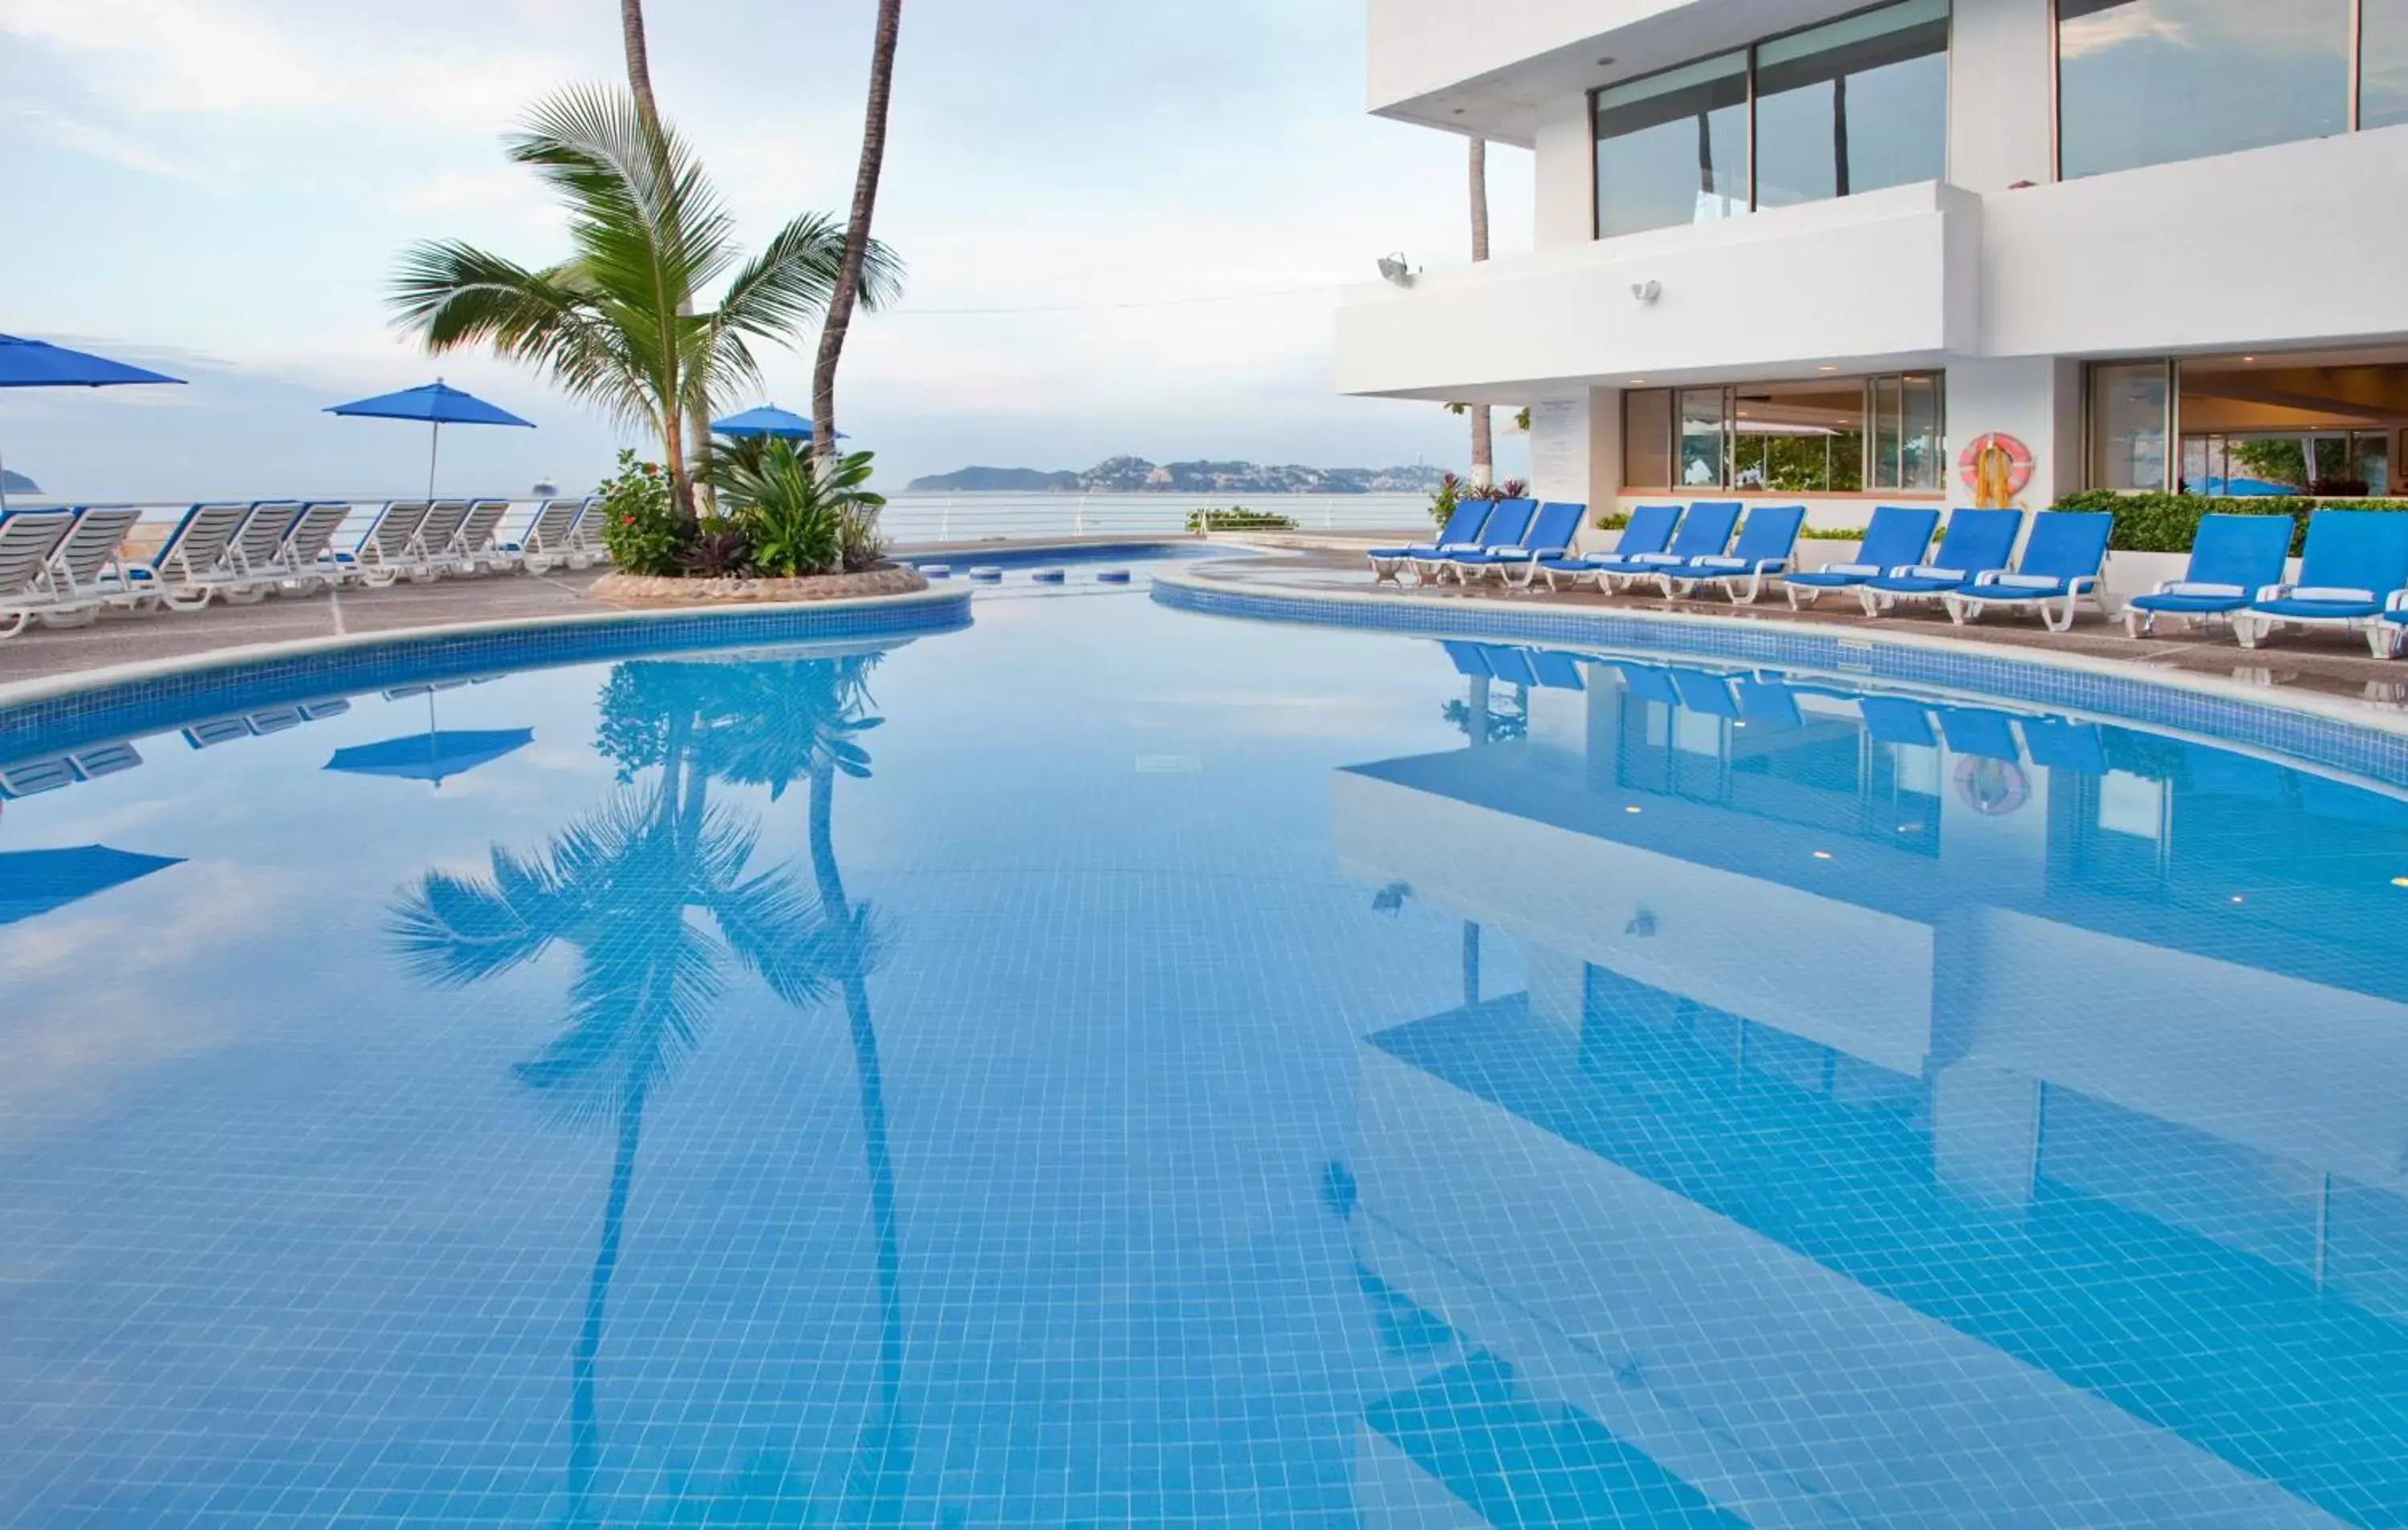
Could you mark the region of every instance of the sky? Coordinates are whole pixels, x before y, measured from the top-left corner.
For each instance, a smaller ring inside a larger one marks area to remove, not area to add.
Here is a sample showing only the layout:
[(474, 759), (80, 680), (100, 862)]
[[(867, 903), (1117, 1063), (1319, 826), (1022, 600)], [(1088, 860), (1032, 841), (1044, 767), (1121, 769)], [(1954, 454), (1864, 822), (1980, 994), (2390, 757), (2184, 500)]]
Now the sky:
[[(384, 296), (401, 251), (420, 238), (462, 237), (534, 265), (566, 252), (561, 220), (529, 175), (506, 164), (499, 140), (538, 98), (573, 82), (624, 83), (615, 0), (0, 0), (0, 330), (98, 350), (190, 379), (189, 388), (0, 391), (0, 458), (59, 497), (175, 499), (251, 494), (400, 494), (423, 486), (426, 438), (415, 426), (324, 416), (322, 406), (444, 377), (538, 422), (538, 431), (452, 429), (443, 442), (447, 492), (523, 493), (537, 480), (590, 484), (634, 436), (523, 371), (472, 353), (428, 358), (390, 328)], [(1465, 423), (1426, 403), (1338, 398), (1330, 381), (1330, 310), (1392, 249), (1436, 268), (1469, 258), (1463, 141), (1364, 113), (1363, 0), (907, 0), (876, 232), (909, 265), (905, 301), (853, 325), (838, 386), (843, 428), (877, 452), (884, 485), (971, 464), (1075, 469), (1113, 454), (1373, 466), (1418, 461), (1462, 466)], [(651, 0), (652, 77), (664, 112), (691, 140), (753, 242), (799, 211), (847, 208), (858, 150), (873, 0)], [(1496, 253), (1530, 247), (1529, 156), (1499, 147), (1489, 157)], [(808, 411), (809, 344), (764, 354), (771, 400)], [(1526, 450), (1500, 431), (1499, 471), (1521, 472)]]

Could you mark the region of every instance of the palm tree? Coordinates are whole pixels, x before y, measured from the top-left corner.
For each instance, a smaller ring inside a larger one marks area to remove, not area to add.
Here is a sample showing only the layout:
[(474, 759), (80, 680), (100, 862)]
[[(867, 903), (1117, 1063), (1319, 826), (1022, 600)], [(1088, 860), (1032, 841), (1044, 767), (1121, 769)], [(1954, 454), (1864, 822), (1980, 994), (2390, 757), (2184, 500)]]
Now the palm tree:
[[(845, 250), (867, 253), (872, 249), (870, 230), (884, 153), (894, 61), (899, 26), (900, 0), (880, 0), (863, 137), (854, 193), (846, 234)], [(815, 366), (812, 407), (815, 453), (823, 463), (831, 461), (836, 450), (835, 399), (836, 374), (853, 309), (853, 292), (862, 282), (854, 264), (849, 257), (831, 300), (822, 330)]]
[(625, 61), (631, 92), (638, 116), (647, 131), (656, 134), (661, 131), (661, 122), (652, 86), (649, 68), (649, 58), (641, 0), (621, 0), (621, 16)]
[[(494, 846), (485, 879), (430, 872), (394, 907), (389, 933), (415, 975), (437, 988), (467, 988), (535, 959), (556, 943), (574, 947), (580, 958), (566, 1024), (540, 1054), (514, 1068), (523, 1084), (544, 1094), (569, 1122), (617, 1117), (612, 1168), (572, 1372), (570, 1490), (572, 1523), (588, 1524), (600, 1436), (595, 1386), (598, 1355), (648, 1099), (699, 1040), (733, 958), (757, 973), (784, 1001), (801, 1008), (820, 1003), (834, 985), (833, 955), (840, 943), (856, 965), (858, 941), (835, 941), (809, 894), (787, 872), (750, 873), (758, 833), (707, 805), (708, 772), (692, 765), (697, 720), (685, 714), (667, 719), (662, 775), (648, 791), (624, 791), (526, 857)], [(687, 915), (705, 912), (715, 936)]]
[[(732, 220), (700, 165), (673, 129), (649, 129), (639, 97), (590, 86), (562, 93), (538, 105), (522, 130), (505, 141), (512, 161), (534, 169), (568, 209), (573, 252), (566, 262), (532, 268), (458, 240), (423, 242), (405, 252), (392, 298), (399, 324), (436, 354), (471, 345), (539, 368), (566, 392), (657, 437), (677, 505), (694, 511), (687, 432), (731, 392), (761, 383), (752, 341), (790, 342), (841, 293), (844, 302), (882, 306), (899, 291), (900, 265), (890, 251), (867, 240), (853, 245), (825, 215), (806, 213), (786, 223), (760, 252), (745, 260), (732, 238)], [(704, 311), (696, 294), (724, 279), (718, 305)]]
[[(1471, 260), (1476, 264), (1489, 260), (1489, 214), (1485, 171), (1485, 137), (1473, 135), (1469, 146), (1469, 182), (1471, 231)], [(1471, 451), (1470, 478), (1475, 488), (1487, 489), (1494, 478), (1493, 439), (1490, 406), (1474, 404), (1470, 408)]]

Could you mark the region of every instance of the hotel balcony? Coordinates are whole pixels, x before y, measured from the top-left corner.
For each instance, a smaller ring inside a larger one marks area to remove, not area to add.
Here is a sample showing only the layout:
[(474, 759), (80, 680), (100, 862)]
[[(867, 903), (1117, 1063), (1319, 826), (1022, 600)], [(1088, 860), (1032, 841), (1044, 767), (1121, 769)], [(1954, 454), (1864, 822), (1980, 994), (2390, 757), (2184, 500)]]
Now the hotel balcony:
[(1980, 327), (1981, 199), (1954, 187), (1924, 183), (1698, 225), (1654, 231), (1417, 277), (1409, 289), (1369, 288), (1337, 310), (1336, 366), (1340, 390), (1351, 393), (1480, 401), (1520, 402), (1547, 388), (1692, 380), (1839, 367), (1853, 371), (1933, 365), (1948, 352), (1976, 350)]

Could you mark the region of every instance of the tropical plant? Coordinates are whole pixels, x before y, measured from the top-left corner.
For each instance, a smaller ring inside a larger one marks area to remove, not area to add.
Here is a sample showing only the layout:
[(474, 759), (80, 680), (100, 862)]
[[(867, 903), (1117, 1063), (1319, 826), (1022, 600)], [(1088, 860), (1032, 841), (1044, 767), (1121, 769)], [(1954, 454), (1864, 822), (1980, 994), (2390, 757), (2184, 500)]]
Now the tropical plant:
[(664, 577), (680, 572), (695, 531), (694, 524), (675, 509), (666, 475), (658, 464), (638, 461), (631, 449), (619, 451), (617, 473), (599, 486), (594, 512), (603, 517), (602, 539), (616, 566), (631, 574)]
[(1449, 472), (1441, 475), (1438, 489), (1431, 495), (1429, 512), (1436, 525), (1443, 527), (1465, 498), (1467, 486), (1457, 475)]
[(1189, 513), (1184, 523), (1189, 532), (1207, 532), (1218, 530), (1295, 530), (1299, 524), (1296, 518), (1280, 512), (1254, 509), (1240, 505), (1222, 508), (1202, 508)]
[(835, 405), (835, 379), (854, 307), (854, 295), (863, 287), (862, 267), (872, 249), (871, 228), (885, 148), (894, 64), (899, 29), (900, 0), (879, 0), (862, 141), (853, 197), (844, 238), (839, 279), (833, 288), (822, 331), (814, 367), (813, 415), (815, 455), (824, 463), (833, 462), (838, 453)]
[[(391, 298), (399, 324), (436, 353), (476, 345), (540, 369), (569, 393), (653, 435), (660, 444), (673, 506), (689, 518), (695, 513), (688, 454), (690, 421), (708, 417), (717, 398), (761, 383), (753, 341), (791, 342), (828, 307), (841, 282), (844, 299), (880, 307), (899, 291), (900, 265), (885, 248), (866, 242), (849, 254), (846, 236), (824, 214), (803, 214), (783, 226), (759, 253), (745, 260), (732, 237), (732, 219), (688, 146), (667, 126), (653, 128), (632, 94), (585, 86), (548, 98), (506, 143), (510, 159), (534, 170), (557, 194), (568, 211), (573, 254), (556, 265), (532, 268), (459, 240), (421, 243), (405, 253)], [(695, 294), (724, 280), (717, 305), (705, 310)]]
[(765, 439), (715, 446), (709, 475), (732, 522), (748, 535), (753, 565), (770, 577), (824, 574), (874, 563), (882, 551), (875, 539), (874, 522), (884, 499), (866, 487), (872, 475), (872, 453), (852, 452), (823, 467), (787, 439)]
[(693, 578), (722, 579), (743, 576), (752, 565), (751, 536), (743, 525), (725, 516), (705, 516), (698, 523), (696, 534), (681, 556), (681, 570)]

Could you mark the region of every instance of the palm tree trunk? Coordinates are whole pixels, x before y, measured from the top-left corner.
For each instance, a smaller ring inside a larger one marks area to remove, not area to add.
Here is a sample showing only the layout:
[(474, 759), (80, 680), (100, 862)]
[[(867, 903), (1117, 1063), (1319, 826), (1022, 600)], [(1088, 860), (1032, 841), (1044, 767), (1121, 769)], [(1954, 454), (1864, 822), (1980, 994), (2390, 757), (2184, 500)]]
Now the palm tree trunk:
[[(1475, 136), (1469, 139), (1469, 181), (1471, 230), (1471, 259), (1476, 265), (1489, 259), (1489, 213), (1485, 172), (1485, 138)], [(1494, 481), (1492, 417), (1489, 405), (1474, 404), (1469, 408), (1471, 442), (1470, 479), (1475, 487), (1484, 489)]]
[(580, 1525), (592, 1524), (591, 1494), (600, 1450), (596, 1394), (596, 1361), (604, 1326), (609, 1291), (618, 1259), (646, 1101), (646, 1085), (639, 1076), (632, 1080), (623, 1096), (617, 1144), (599, 1246), (590, 1279), (584, 1319), (574, 1357), (569, 1472), (569, 1523)]
[(648, 133), (658, 136), (661, 124), (649, 71), (649, 60), (641, 0), (620, 0), (626, 68), (638, 116)]
[(860, 162), (838, 276), (824, 320), (815, 365), (813, 393), (814, 455), (823, 463), (833, 462), (836, 453), (835, 379), (871, 236), (872, 218), (882, 164), (901, 0), (880, 0)]
[(831, 764), (815, 762), (810, 779), (808, 831), (810, 852), (824, 916), (842, 934), (838, 961), (854, 1060), (875, 1237), (881, 1332), (880, 1368), (880, 1422), (875, 1430), (885, 1463), (873, 1476), (872, 1498), (890, 1502), (898, 1498), (909, 1466), (900, 1420), (900, 1383), (903, 1363), (903, 1330), (899, 1294), (899, 1250), (882, 1067), (854, 918), (833, 850), (832, 816), (835, 772)]

